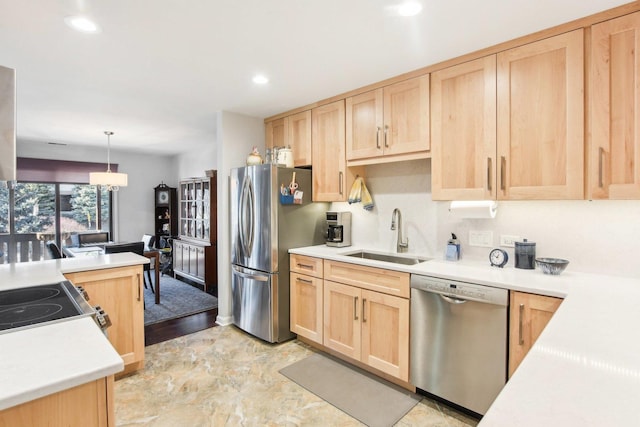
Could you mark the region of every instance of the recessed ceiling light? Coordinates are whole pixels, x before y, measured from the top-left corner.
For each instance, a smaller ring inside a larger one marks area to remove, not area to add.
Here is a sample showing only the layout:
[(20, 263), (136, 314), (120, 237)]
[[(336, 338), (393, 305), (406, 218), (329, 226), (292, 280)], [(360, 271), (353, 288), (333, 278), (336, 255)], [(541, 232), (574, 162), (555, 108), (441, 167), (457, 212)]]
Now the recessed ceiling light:
[(254, 84), (262, 85), (266, 84), (270, 81), (269, 80), (266, 76), (259, 74), (260, 75), (255, 75), (252, 80)]
[(87, 17), (81, 16), (75, 15), (77, 16), (68, 16), (64, 18), (65, 23), (70, 27), (78, 31), (88, 33), (96, 33), (100, 31), (100, 27), (93, 21)]
[(402, 4), (398, 5), (397, 11), (398, 15), (407, 17), (412, 16), (419, 14), (422, 10), (422, 6), (420, 3), (416, 2), (409, 1)]

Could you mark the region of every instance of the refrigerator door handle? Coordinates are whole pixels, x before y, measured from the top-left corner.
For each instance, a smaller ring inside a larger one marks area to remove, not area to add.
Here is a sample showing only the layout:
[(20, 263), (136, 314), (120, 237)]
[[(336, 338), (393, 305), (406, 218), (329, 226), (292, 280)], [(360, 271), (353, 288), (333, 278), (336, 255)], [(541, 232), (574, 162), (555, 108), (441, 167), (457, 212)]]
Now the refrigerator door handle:
[(236, 274), (241, 277), (248, 279), (253, 280), (264, 282), (268, 282), (269, 280), (268, 276), (250, 274), (242, 272), (238, 267), (234, 266), (232, 266), (235, 273)]
[(241, 244), (244, 252), (244, 256), (248, 257), (251, 255), (253, 247), (253, 232), (254, 226), (253, 221), (254, 215), (253, 188), (250, 177), (246, 176), (244, 180), (240, 200), (239, 231)]

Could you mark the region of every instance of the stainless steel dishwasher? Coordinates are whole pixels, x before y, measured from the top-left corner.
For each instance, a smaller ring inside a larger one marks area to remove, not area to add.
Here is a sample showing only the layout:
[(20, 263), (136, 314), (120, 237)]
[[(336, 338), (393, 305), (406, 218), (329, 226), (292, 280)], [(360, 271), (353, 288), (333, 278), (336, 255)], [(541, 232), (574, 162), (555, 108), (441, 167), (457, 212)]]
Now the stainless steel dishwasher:
[(483, 416), (507, 381), (507, 346), (508, 290), (474, 284), (419, 275), (411, 275), (410, 354), (410, 382), (422, 390), (477, 413)]

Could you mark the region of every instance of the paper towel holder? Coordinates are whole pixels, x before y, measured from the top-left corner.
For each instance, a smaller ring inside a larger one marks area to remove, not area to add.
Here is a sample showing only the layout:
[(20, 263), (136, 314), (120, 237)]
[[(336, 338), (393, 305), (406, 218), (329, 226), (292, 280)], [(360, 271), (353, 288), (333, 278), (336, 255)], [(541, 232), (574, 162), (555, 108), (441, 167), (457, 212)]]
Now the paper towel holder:
[(451, 201), (449, 208), (450, 213), (457, 218), (466, 219), (494, 219), (497, 213), (497, 202), (493, 200), (474, 200), (470, 201)]

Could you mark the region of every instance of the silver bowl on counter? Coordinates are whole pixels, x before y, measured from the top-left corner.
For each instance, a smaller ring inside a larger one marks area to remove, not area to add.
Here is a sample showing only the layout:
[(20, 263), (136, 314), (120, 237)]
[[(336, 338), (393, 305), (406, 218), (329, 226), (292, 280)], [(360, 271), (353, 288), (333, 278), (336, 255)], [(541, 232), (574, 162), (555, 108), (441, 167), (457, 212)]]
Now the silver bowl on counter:
[(566, 268), (570, 261), (564, 259), (554, 258), (536, 258), (536, 262), (544, 274), (558, 275), (562, 273)]

